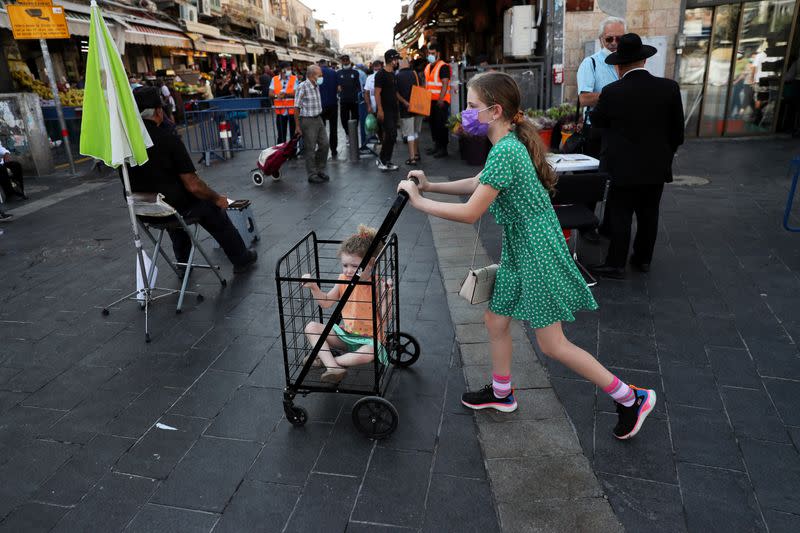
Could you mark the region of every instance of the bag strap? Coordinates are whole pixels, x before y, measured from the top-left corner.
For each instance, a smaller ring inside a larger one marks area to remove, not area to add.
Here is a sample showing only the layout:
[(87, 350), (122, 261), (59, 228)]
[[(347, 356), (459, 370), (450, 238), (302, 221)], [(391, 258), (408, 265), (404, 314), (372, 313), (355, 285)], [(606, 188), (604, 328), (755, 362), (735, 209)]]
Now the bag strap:
[(481, 224), (483, 216), (482, 214), (479, 219), (477, 232), (474, 246), (472, 262), (471, 263), (470, 270), (474, 269), (475, 262), (477, 250), (481, 229)]

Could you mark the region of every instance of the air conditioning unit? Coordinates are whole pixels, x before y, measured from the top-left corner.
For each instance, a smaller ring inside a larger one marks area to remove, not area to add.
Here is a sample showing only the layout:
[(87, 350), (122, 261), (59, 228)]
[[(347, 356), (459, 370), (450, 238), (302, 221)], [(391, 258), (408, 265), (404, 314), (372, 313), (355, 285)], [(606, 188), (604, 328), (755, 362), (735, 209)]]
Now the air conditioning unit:
[(523, 5), (519, 6), (514, 6), (506, 10), (503, 17), (504, 25), (503, 53), (505, 57), (524, 58), (533, 55), (536, 45), (538, 37), (538, 33), (535, 9), (534, 5)]
[(268, 37), (267, 27), (263, 24), (258, 22), (257, 27), (257, 34), (259, 39), (267, 39)]
[(211, 0), (198, 0), (199, 12), (200, 15), (208, 16), (212, 16), (212, 11)]
[(180, 19), (187, 22), (198, 23), (198, 11), (196, 7), (191, 5), (181, 4), (180, 7)]
[(289, 37), (290, 45), (296, 47), (298, 46), (298, 39), (297, 35), (290, 35)]
[(268, 27), (267, 30), (267, 39), (271, 41), (275, 41), (275, 31), (274, 27)]

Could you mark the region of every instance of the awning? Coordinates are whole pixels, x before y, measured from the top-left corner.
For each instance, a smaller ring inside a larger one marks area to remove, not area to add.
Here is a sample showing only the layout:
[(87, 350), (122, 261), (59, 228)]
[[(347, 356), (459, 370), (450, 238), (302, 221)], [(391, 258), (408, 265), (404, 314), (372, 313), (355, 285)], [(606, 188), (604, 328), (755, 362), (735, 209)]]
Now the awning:
[(290, 62), (292, 61), (292, 57), (285, 48), (275, 47), (274, 48), (270, 48), (276, 55), (279, 61), (283, 61)]
[(129, 24), (125, 32), (125, 37), (126, 43), (178, 48), (191, 49), (193, 44), (186, 36), (181, 33), (169, 30), (136, 24)]
[(306, 62), (315, 62), (320, 58), (316, 55), (313, 55), (307, 51), (295, 49), (290, 49), (289, 54), (293, 60), (301, 61)]
[(421, 24), (425, 22), (430, 14), (436, 10), (441, 2), (441, 0), (417, 0), (413, 5), (413, 13), (407, 14), (409, 15), (394, 26), (394, 35), (397, 36), (411, 27), (416, 24)]
[(195, 47), (197, 50), (215, 53), (238, 55), (243, 55), (247, 53), (244, 46), (239, 41), (215, 39), (209, 37), (205, 37), (197, 40), (195, 40)]
[(245, 49), (248, 54), (256, 54), (260, 55), (264, 53), (264, 46), (258, 43), (251, 41), (247, 40), (243, 40)]

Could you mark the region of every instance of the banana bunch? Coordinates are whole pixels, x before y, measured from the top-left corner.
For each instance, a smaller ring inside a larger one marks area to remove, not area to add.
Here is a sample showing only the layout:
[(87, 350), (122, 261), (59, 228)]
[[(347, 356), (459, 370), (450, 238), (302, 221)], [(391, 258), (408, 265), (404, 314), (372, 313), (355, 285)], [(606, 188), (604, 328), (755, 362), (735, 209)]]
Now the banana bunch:
[(62, 105), (67, 106), (81, 107), (83, 105), (84, 91), (81, 89), (75, 89), (71, 88), (66, 92), (60, 94), (60, 97)]
[(43, 99), (49, 100), (53, 98), (52, 93), (45, 83), (35, 79), (31, 74), (22, 70), (16, 70), (12, 72), (12, 78), (16, 81), (20, 88), (29, 92), (34, 92), (40, 96)]

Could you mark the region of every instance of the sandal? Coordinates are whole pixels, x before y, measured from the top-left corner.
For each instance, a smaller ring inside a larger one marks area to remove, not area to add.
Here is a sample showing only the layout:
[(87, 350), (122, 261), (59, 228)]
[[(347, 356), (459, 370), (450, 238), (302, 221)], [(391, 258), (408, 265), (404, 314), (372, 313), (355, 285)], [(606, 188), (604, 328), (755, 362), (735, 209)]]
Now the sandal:
[(405, 161), (405, 164), (408, 166), (414, 166), (418, 164), (418, 159), (414, 158), (413, 159), (409, 159)]

